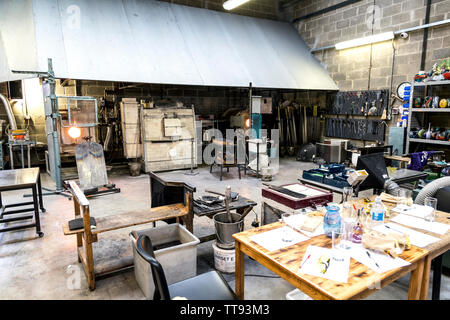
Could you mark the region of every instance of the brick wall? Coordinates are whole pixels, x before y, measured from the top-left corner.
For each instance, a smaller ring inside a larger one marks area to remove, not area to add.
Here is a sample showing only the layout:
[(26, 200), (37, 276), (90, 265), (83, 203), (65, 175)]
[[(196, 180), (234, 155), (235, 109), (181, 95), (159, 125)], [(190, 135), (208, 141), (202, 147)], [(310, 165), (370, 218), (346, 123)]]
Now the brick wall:
[[(426, 0), (364, 0), (352, 5), (296, 23), (297, 28), (304, 39), (311, 48), (317, 48), (332, 45), (338, 42), (366, 36), (372, 34), (372, 16), (376, 17), (373, 27), (374, 34), (390, 31), (396, 31), (424, 24), (425, 18)], [(341, 90), (358, 90), (390, 88), (393, 49), (391, 41), (338, 51), (333, 49), (315, 53), (316, 57), (322, 62), (338, 85)], [(420, 69), (423, 30), (410, 32), (407, 39), (396, 38), (394, 45), (396, 49), (394, 64), (393, 89), (400, 83), (404, 81), (411, 81), (413, 77)], [(429, 29), (427, 46), (425, 71), (429, 71), (434, 64), (450, 56), (450, 26), (446, 26)], [(300, 17), (342, 1), (316, 1), (306, 0), (300, 2), (295, 8), (291, 8), (290, 18)], [(450, 18), (450, 0), (434, 0), (430, 12), (430, 23)], [(371, 12), (375, 6), (375, 16)], [(371, 62), (372, 66), (369, 74)]]
[(207, 9), (226, 12), (230, 12), (234, 14), (244, 15), (249, 16), (268, 19), (279, 19), (278, 4), (278, 0), (252, 0), (236, 8), (231, 11), (228, 11), (223, 8), (223, 2), (226, 0), (162, 0), (164, 1), (177, 4), (185, 5)]
[[(341, 91), (357, 90), (392, 89), (394, 93), (400, 83), (406, 81), (412, 81), (415, 74), (420, 70), (423, 35), (423, 30), (409, 32), (409, 36), (406, 40), (398, 37), (394, 40), (395, 55), (393, 59), (393, 43), (389, 41), (339, 51), (334, 49), (327, 50), (314, 53), (317, 59), (323, 64), (337, 84)], [(349, 6), (297, 22), (295, 26), (307, 44), (312, 48), (318, 48), (333, 45), (339, 42), (389, 31), (397, 31), (425, 24), (426, 6), (426, 0), (363, 0)], [(450, 57), (450, 25), (429, 29), (425, 65), (424, 71), (429, 71), (435, 63), (441, 62), (445, 58)], [(301, 17), (341, 2), (343, 0), (321, 1), (304, 0), (284, 11), (286, 18), (291, 21), (295, 18)], [(430, 16), (430, 23), (450, 18), (450, 0), (434, 0), (431, 5)], [(398, 118), (394, 116), (389, 125), (394, 125)], [(401, 106), (397, 100), (393, 106)], [(393, 65), (393, 76), (391, 76)]]

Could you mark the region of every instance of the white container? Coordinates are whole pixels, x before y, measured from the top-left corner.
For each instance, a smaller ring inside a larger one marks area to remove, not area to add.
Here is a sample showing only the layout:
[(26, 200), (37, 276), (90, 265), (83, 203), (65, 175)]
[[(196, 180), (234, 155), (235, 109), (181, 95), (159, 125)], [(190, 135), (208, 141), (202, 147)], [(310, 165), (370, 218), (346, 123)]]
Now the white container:
[(213, 242), (215, 268), (219, 271), (223, 272), (224, 273), (234, 273), (235, 271), (235, 250), (233, 249), (222, 249), (217, 246), (215, 242)]
[[(162, 265), (168, 285), (193, 277), (197, 275), (197, 246), (200, 242), (198, 238), (181, 225), (176, 223), (156, 227), (135, 232), (138, 238), (141, 234), (149, 236), (154, 247), (175, 241), (180, 241), (181, 244), (176, 245), (154, 251), (156, 260)], [(137, 282), (147, 299), (153, 299), (154, 290), (154, 286), (151, 267), (136, 251), (136, 239), (131, 235), (133, 245), (134, 267), (135, 278)]]
[(286, 300), (313, 300), (309, 296), (305, 294), (298, 289), (294, 289), (286, 294)]

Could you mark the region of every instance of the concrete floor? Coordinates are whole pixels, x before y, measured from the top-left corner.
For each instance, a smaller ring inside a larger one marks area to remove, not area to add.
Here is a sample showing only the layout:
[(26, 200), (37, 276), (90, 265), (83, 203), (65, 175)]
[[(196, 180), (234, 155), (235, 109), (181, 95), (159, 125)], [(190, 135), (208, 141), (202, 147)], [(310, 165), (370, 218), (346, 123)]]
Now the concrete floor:
[[(61, 224), (73, 218), (73, 202), (64, 197), (57, 195), (44, 196), (44, 204), (47, 211), (41, 215), (41, 225), (45, 234), (43, 238), (38, 238), (34, 229), (14, 232), (0, 233), (0, 295), (0, 299), (146, 299), (135, 281), (134, 272), (128, 272), (97, 281), (95, 291), (89, 291), (83, 270), (77, 261), (75, 237), (63, 235)], [(130, 177), (126, 172), (109, 173), (109, 179), (121, 189), (120, 193), (91, 198), (92, 216), (107, 215), (150, 207), (149, 176)], [(159, 174), (165, 178), (188, 182), (197, 188), (196, 196), (203, 195), (206, 188), (221, 191), (228, 185), (236, 192), (259, 203), (261, 199), (261, 181), (252, 177), (243, 175), (242, 179), (238, 180), (237, 169), (231, 168), (229, 173), (225, 173), (223, 181), (219, 181), (218, 167), (210, 175), (208, 166), (198, 169), (199, 174), (194, 176), (185, 175), (183, 171), (176, 171)], [(245, 266), (246, 277), (245, 282), (245, 291), (246, 299), (260, 299), (281, 300), (286, 299), (286, 294), (294, 289), (291, 285), (284, 281), (256, 262), (246, 257)], [(301, 170), (317, 167), (312, 163), (297, 162), (293, 159), (282, 159), (280, 163), (280, 171), (271, 183), (276, 184), (295, 182), (301, 175)], [(398, 300), (407, 299), (409, 276), (406, 276), (371, 295), (366, 299), (391, 299)], [(211, 241), (198, 245), (197, 272), (202, 273), (214, 268), (214, 255)], [(199, 237), (215, 232), (212, 219), (195, 217), (194, 222), (194, 234)], [(1, 195), (5, 203), (23, 201), (23, 192), (13, 191)], [(450, 278), (443, 275), (441, 289), (441, 299), (450, 300)], [(47, 174), (42, 174), (43, 187), (54, 188), (54, 184)], [(245, 220), (245, 229), (250, 228), (256, 214), (250, 213)], [(234, 290), (234, 274), (224, 274), (225, 278)], [(123, 232), (147, 228), (147, 225), (120, 231)], [(261, 206), (254, 208), (259, 215)], [(339, 200), (341, 196), (336, 196), (335, 201)], [(305, 294), (302, 299), (309, 299)]]

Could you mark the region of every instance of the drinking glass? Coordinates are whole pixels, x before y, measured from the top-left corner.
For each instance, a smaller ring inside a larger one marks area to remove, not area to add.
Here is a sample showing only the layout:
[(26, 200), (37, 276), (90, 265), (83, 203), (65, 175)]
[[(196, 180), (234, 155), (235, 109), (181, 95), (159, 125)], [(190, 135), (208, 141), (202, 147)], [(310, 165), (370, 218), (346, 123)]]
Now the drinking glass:
[(342, 261), (343, 257), (342, 253), (343, 253), (341, 250), (346, 248), (344, 244), (345, 243), (343, 239), (343, 230), (341, 227), (340, 229), (336, 229), (332, 230), (332, 256), (334, 260), (338, 261)]
[(341, 229), (333, 230), (331, 231), (332, 235), (332, 249), (333, 251), (339, 248), (341, 243), (342, 237), (342, 227)]
[(432, 207), (432, 210), (425, 215), (425, 220), (429, 222), (433, 222), (435, 218), (435, 213), (437, 206), (437, 198), (427, 197), (424, 199), (424, 205), (427, 206)]
[(343, 190), (344, 202), (346, 202), (350, 199), (352, 198), (353, 192), (353, 188), (351, 187), (344, 187)]
[(283, 212), (281, 215), (282, 221), (284, 225), (285, 230), (283, 233), (282, 237), (282, 241), (286, 242), (290, 242), (293, 240), (292, 235), (292, 234), (289, 229), (290, 228), (287, 222), (287, 221), (293, 214), (289, 212)]
[(340, 243), (340, 247), (343, 249), (350, 249), (350, 244), (352, 241), (352, 232), (357, 220), (355, 216), (350, 216), (343, 219), (341, 240)]
[(403, 199), (401, 200), (399, 204), (408, 205), (408, 203), (412, 203), (412, 199), (413, 191), (408, 189), (402, 188), (399, 190), (398, 196), (402, 197)]

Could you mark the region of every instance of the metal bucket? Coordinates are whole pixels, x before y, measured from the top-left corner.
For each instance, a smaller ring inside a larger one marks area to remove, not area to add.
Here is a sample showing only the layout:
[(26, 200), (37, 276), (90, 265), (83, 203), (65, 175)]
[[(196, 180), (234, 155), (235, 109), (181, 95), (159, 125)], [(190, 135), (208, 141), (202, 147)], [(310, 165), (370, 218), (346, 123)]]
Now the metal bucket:
[[(235, 241), (232, 236), (234, 233), (238, 233), (243, 231), (244, 225), (244, 221), (229, 223), (227, 217), (226, 213), (219, 213), (214, 215), (213, 219), (215, 223), (217, 246), (223, 249), (232, 249), (235, 245)], [(232, 213), (232, 217), (235, 222), (242, 216), (236, 213)]]

